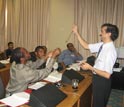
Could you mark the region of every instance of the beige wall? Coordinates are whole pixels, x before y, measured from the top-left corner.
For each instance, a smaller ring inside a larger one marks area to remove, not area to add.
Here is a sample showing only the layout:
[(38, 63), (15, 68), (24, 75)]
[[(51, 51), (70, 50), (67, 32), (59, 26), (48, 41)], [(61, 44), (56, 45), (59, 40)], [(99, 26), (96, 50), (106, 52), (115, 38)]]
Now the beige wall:
[(51, 0), (50, 13), (50, 20), (49, 24), (50, 22), (48, 37), (48, 44), (47, 42), (48, 50), (49, 50), (53, 49), (57, 47), (61, 47), (59, 48), (64, 49), (66, 48), (66, 44), (65, 42), (68, 37), (70, 32), (71, 32), (71, 30), (74, 20), (74, 0)]

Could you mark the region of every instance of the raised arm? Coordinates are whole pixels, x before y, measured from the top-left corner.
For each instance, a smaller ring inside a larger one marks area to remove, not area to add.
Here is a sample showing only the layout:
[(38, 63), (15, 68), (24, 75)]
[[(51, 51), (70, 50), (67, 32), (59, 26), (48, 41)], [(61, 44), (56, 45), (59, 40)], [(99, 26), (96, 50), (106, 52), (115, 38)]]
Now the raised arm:
[(88, 44), (82, 37), (81, 39), (81, 37), (77, 30), (77, 26), (75, 25), (74, 25), (72, 30), (77, 37), (80, 43), (83, 47), (83, 48), (88, 49), (89, 49)]

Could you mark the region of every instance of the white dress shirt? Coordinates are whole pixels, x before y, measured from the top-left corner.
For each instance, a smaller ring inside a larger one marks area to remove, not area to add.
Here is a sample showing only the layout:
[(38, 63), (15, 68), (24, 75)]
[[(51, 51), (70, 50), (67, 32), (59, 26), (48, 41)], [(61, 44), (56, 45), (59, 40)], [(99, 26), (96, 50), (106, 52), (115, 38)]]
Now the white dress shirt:
[(105, 71), (111, 74), (113, 73), (113, 67), (117, 58), (117, 55), (115, 47), (113, 43), (114, 42), (105, 43), (102, 42), (94, 44), (89, 44), (89, 48), (92, 54), (93, 53), (98, 53), (98, 52), (102, 44), (103, 46), (100, 53), (99, 54), (95, 61), (95, 63), (94, 68), (104, 71)]

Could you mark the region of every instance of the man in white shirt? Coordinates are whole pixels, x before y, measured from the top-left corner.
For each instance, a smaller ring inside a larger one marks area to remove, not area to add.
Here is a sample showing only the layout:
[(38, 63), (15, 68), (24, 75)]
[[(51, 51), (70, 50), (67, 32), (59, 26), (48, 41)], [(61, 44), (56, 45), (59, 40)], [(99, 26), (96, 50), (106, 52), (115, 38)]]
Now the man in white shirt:
[(93, 107), (106, 107), (107, 102), (110, 94), (111, 86), (111, 78), (110, 80), (111, 75), (113, 72), (112, 70), (116, 60), (117, 56), (116, 50), (114, 45), (113, 42), (114, 41), (118, 38), (119, 31), (116, 25), (114, 25), (106, 23), (101, 26), (101, 34), (100, 34), (102, 42), (101, 42), (94, 44), (89, 44), (82, 38), (81, 37), (77, 30), (77, 26), (74, 26), (72, 30), (74, 30), (73, 31), (77, 37), (81, 45), (86, 49), (90, 50), (91, 53), (97, 53), (97, 55), (94, 66), (93, 67), (87, 63), (82, 63), (81, 68), (85, 69), (86, 70), (90, 70), (92, 71), (94, 75), (93, 76)]

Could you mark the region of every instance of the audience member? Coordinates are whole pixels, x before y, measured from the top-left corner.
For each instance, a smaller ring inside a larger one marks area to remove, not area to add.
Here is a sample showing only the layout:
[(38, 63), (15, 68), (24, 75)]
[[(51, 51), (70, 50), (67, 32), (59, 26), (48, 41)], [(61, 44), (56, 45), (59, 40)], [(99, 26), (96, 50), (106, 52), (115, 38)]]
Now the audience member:
[(58, 58), (58, 62), (65, 68), (66, 66), (71, 65), (71, 64), (76, 62), (82, 60), (83, 58), (79, 52), (77, 52), (77, 51), (72, 43), (68, 43), (67, 45), (67, 49), (62, 52), (59, 56)]
[(9, 42), (8, 45), (8, 49), (5, 50), (5, 54), (7, 59), (11, 57), (12, 51), (13, 53), (14, 43), (13, 42)]
[(46, 67), (46, 68), (38, 70), (39, 69), (35, 69), (38, 68), (40, 66), (43, 60), (39, 59), (38, 58), (35, 62), (29, 61), (30, 57), (30, 55), (28, 51), (25, 48), (19, 47), (15, 49), (14, 50), (10, 59), (10, 61), (12, 64), (10, 70), (10, 79), (6, 88), (6, 96), (9, 96), (13, 94), (14, 93), (20, 92), (26, 90), (28, 86), (29, 83), (30, 85), (30, 83), (38, 81), (48, 76), (52, 69), (53, 65), (55, 61), (55, 59), (60, 53), (60, 49), (58, 48), (53, 51), (49, 53), (49, 57), (51, 57), (50, 61), (49, 62)]
[(37, 46), (35, 49), (35, 51), (30, 53), (31, 57), (30, 60), (34, 62), (35, 61), (38, 59), (42, 59), (43, 60), (43, 64), (42, 62), (41, 66), (40, 66), (36, 69), (42, 69), (46, 67), (46, 63), (49, 53), (47, 55), (47, 50), (46, 46)]
[(35, 49), (35, 51), (30, 53), (31, 57), (30, 60), (35, 61), (38, 59), (44, 59), (45, 58), (47, 53), (47, 49), (46, 46), (37, 46)]

